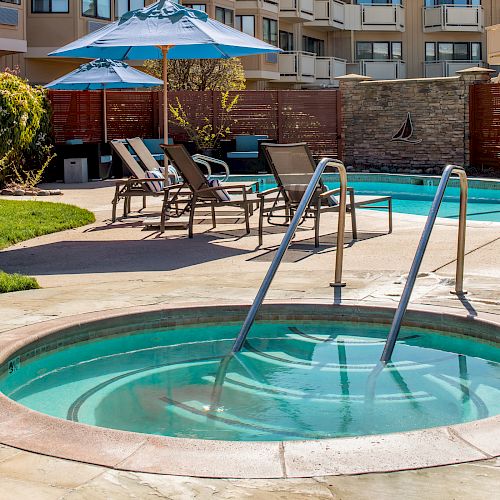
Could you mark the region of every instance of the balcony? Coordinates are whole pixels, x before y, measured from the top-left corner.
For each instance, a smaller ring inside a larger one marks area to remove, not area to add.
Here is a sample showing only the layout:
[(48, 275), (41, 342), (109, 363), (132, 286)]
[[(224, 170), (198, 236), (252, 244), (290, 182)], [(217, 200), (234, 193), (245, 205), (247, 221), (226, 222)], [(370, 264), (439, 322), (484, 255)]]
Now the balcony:
[(25, 15), (23, 7), (20, 5), (12, 5), (12, 7), (0, 7), (0, 56), (17, 53), (27, 53), (27, 45), (24, 19)]
[(435, 61), (431, 62), (424, 62), (424, 76), (428, 78), (445, 77), (456, 76), (456, 72), (462, 70), (467, 69), (473, 67), (483, 67), (484, 62), (480, 61)]
[(287, 52), (279, 53), (279, 71), (281, 75), (280, 82), (295, 83), (314, 83), (316, 78), (316, 71), (315, 66), (316, 55), (308, 52), (294, 51)]
[(288, 20), (292, 22), (306, 22), (314, 20), (314, 4), (315, 0), (280, 0), (280, 11), (279, 16), (281, 19)]
[(347, 73), (353, 73), (371, 77), (377, 80), (383, 80), (402, 79), (406, 78), (406, 62), (399, 60), (361, 60), (355, 63), (347, 63)]
[(400, 5), (357, 5), (345, 4), (345, 29), (360, 31), (405, 31), (405, 9)]
[(332, 57), (323, 57), (317, 56), (315, 62), (316, 80), (316, 84), (328, 86), (335, 84), (335, 80), (340, 76), (344, 76), (346, 73), (346, 60)]
[(277, 14), (279, 13), (279, 0), (238, 0), (236, 6), (236, 10), (256, 10), (260, 9)]
[(336, 0), (314, 0), (314, 21), (306, 23), (306, 25), (322, 29), (330, 30), (337, 29), (345, 29), (345, 5), (342, 1)]
[(423, 16), (424, 32), (438, 32), (443, 31), (466, 32), (484, 32), (484, 19), (483, 8), (480, 6), (464, 6), (442, 5), (434, 7), (424, 7)]

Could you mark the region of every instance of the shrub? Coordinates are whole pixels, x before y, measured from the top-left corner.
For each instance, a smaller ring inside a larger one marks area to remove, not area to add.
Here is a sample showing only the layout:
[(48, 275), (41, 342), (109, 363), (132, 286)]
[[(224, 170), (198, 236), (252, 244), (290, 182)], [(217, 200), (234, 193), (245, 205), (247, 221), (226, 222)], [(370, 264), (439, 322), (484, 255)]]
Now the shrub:
[(2, 139), (0, 143), (0, 187), (9, 181), (28, 187), (32, 187), (40, 182), (43, 172), (53, 158), (53, 143), (51, 135), (51, 119), (50, 104), (45, 89), (29, 85), (27, 81), (9, 72), (2, 72), (0, 76), (0, 135)]
[(237, 103), (239, 98), (238, 93), (231, 100), (229, 96), (229, 90), (220, 94), (220, 113), (217, 124), (214, 126), (209, 118), (204, 117), (202, 121), (203, 125), (198, 125), (191, 121), (178, 98), (176, 100), (176, 106), (170, 105), (168, 106), (173, 117), (172, 122), (177, 124), (185, 130), (189, 138), (195, 143), (198, 150), (213, 149), (218, 147), (221, 140), (225, 139), (231, 132), (230, 125), (236, 121), (229, 115)]

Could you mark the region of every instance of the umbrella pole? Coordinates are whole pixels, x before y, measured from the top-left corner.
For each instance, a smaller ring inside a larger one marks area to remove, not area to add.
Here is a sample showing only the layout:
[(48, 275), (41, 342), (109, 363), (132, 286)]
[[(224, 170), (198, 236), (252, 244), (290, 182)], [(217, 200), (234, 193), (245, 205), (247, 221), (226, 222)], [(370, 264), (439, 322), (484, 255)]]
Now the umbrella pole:
[[(168, 61), (167, 57), (170, 46), (161, 46), (162, 53), (163, 65), (163, 113), (164, 135), (164, 144), (168, 144)], [(164, 166), (167, 167), (168, 166), (166, 155), (164, 158)]]
[(103, 92), (103, 117), (104, 137), (104, 142), (106, 145), (108, 141), (107, 124), (107, 101), (106, 90), (104, 87)]

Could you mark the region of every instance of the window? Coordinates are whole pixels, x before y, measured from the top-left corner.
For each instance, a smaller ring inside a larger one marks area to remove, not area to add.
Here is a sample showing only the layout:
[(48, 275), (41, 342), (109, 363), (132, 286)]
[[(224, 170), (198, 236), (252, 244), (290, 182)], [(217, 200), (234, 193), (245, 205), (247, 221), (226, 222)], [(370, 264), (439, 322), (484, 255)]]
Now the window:
[(279, 34), (279, 46), (282, 50), (287, 51), (293, 51), (294, 49), (294, 40), (293, 33), (285, 31), (280, 31)]
[(7, 3), (9, 3), (19, 5), (21, 4), (21, 0), (0, 0), (0, 2)]
[(215, 16), (216, 20), (224, 24), (231, 26), (233, 26), (233, 12), (232, 10), (220, 7), (216, 7), (215, 12)]
[(32, 13), (69, 13), (69, 0), (32, 0)]
[(447, 61), (460, 60), (465, 61), (469, 60), (474, 61), (481, 61), (482, 57), (482, 47), (480, 42), (426, 42), (425, 47), (425, 61)]
[(182, 4), (186, 7), (206, 13), (206, 4)]
[(255, 17), (252, 15), (235, 15), (235, 28), (251, 36), (255, 36)]
[(324, 56), (325, 52), (325, 44), (324, 40), (318, 39), (313, 38), (308, 36), (303, 36), (302, 41), (303, 39), (303, 51), (314, 53), (318, 56)]
[(371, 60), (398, 60), (402, 59), (402, 42), (357, 42), (356, 47), (356, 60), (362, 60), (366, 59)]
[(442, 5), (455, 6), (459, 7), (460, 6), (481, 6), (481, 0), (425, 0), (425, 7), (433, 7)]
[(402, 0), (357, 0), (355, 3), (362, 5), (402, 5)]
[(111, 19), (111, 0), (82, 0), (82, 15), (88, 17), (98, 18), (103, 19)]
[(271, 19), (267, 18), (263, 18), (263, 40), (267, 43), (277, 46), (278, 42), (278, 24), (276, 20)]
[(116, 0), (115, 7), (115, 17), (119, 18), (129, 11), (145, 8), (145, 0)]

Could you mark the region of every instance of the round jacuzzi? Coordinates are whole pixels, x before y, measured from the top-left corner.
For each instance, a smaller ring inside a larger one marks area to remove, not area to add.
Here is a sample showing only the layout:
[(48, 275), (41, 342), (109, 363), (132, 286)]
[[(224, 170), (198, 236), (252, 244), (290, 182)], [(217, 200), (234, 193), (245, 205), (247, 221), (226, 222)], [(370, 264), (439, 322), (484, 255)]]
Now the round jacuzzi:
[[(111, 434), (115, 446), (118, 436), (144, 440), (168, 448), (172, 442), (198, 443), (198, 447), (274, 445), (309, 443), (345, 443), (359, 439), (409, 436), (489, 422), (500, 414), (500, 350), (498, 325), (468, 317), (409, 310), (390, 364), (384, 367), (378, 363), (393, 311), (382, 307), (338, 306), (294, 303), (265, 305), (241, 352), (228, 356), (247, 309), (244, 305), (169, 309), (132, 313), (85, 321), (65, 327), (59, 324), (23, 338), (1, 351), (0, 392), (0, 417), (7, 406), (26, 428), (20, 442), (8, 443), (25, 449), (42, 431), (38, 430), (30, 441), (28, 421), (35, 416), (39, 425), (63, 425), (67, 446), (71, 446), (71, 430)], [(71, 458), (87, 461), (73, 452)], [(283, 456), (276, 458), (283, 468)], [(259, 473), (251, 477), (268, 477)], [(469, 451), (479, 448), (472, 444)]]

